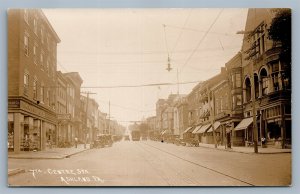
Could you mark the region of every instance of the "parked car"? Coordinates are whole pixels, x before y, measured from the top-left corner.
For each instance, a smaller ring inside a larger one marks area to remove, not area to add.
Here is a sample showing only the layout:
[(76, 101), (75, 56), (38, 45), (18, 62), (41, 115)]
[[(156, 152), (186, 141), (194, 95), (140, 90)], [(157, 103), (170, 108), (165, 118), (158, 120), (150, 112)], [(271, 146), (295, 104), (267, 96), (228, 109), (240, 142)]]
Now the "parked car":
[(124, 138), (125, 141), (130, 141), (129, 135), (125, 135)]
[(100, 134), (102, 135), (97, 135), (97, 137), (95, 141), (93, 143), (93, 148), (102, 148), (106, 146), (111, 147), (113, 143), (112, 136), (109, 134)]

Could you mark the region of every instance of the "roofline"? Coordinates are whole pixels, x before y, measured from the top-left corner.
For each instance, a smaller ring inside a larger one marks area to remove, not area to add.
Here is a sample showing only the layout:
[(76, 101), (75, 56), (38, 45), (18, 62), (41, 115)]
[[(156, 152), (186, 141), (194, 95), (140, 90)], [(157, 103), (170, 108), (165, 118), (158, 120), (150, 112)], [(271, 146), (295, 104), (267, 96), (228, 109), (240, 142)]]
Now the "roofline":
[(46, 16), (42, 10), (43, 9), (38, 9), (42, 16), (44, 17), (45, 21), (48, 25), (53, 34), (54, 34), (58, 44), (59, 43), (61, 42), (61, 41), (58, 35), (51, 24)]

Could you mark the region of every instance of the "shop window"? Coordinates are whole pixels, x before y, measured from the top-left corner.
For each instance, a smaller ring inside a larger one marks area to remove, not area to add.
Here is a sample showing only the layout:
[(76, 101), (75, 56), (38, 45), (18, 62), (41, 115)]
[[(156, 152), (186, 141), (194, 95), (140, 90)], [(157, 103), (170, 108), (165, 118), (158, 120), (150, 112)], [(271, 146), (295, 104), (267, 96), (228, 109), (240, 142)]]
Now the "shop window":
[(9, 151), (13, 151), (14, 149), (14, 122), (12, 121), (8, 121), (8, 149)]

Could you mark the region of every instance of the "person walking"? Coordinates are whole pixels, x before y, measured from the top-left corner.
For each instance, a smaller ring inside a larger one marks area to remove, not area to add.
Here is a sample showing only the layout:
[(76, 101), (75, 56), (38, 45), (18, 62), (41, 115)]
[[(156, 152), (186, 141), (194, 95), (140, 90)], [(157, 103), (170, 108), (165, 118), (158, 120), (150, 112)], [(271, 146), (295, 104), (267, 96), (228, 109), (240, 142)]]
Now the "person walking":
[(74, 140), (75, 140), (75, 148), (77, 148), (78, 142), (78, 138), (76, 136)]

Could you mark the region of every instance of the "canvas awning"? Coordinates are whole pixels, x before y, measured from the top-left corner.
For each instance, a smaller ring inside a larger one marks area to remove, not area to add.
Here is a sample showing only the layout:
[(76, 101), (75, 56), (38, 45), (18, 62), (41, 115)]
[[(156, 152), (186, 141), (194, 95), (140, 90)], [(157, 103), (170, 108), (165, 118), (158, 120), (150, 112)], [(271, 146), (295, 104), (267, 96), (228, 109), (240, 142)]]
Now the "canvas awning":
[(202, 125), (197, 125), (199, 126), (196, 126), (194, 130), (191, 132), (194, 134), (200, 129)]
[(165, 134), (167, 130), (165, 130), (161, 132), (161, 135), (164, 135)]
[(189, 127), (182, 133), (185, 133), (192, 132), (193, 128), (194, 127)]
[(202, 127), (195, 132), (195, 133), (199, 134), (200, 133), (204, 133), (211, 125), (212, 124), (207, 124), (202, 126), (200, 126)]
[(246, 118), (241, 121), (235, 128), (236, 132), (238, 130), (243, 130), (249, 127), (249, 126), (253, 121), (253, 117), (249, 117), (251, 118)]
[[(214, 128), (214, 130), (217, 130), (221, 124), (221, 123), (217, 121), (218, 122), (216, 122), (213, 124)], [(212, 126), (206, 131), (209, 132), (213, 132), (212, 127)]]

